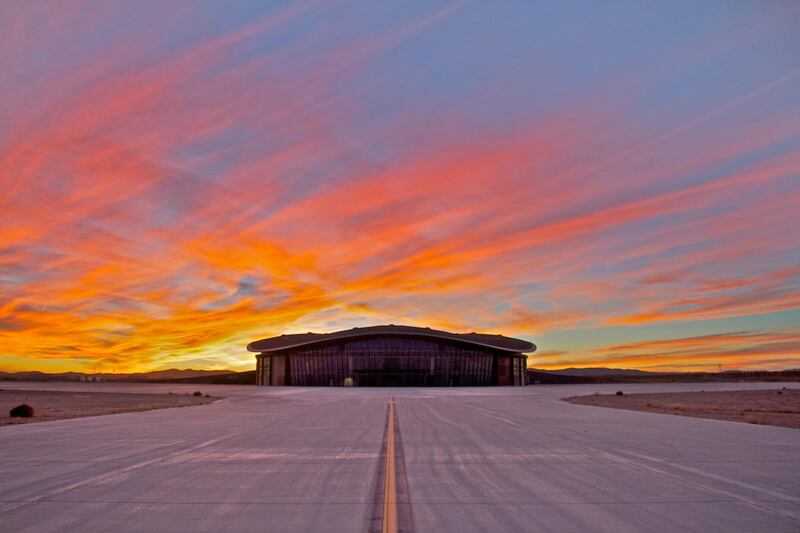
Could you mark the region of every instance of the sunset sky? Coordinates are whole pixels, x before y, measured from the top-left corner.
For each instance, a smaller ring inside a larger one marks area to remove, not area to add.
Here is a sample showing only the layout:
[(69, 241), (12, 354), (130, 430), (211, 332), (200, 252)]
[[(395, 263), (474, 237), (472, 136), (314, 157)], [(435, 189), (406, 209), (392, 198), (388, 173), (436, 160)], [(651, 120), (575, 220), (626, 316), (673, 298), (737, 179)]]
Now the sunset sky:
[(390, 323), (505, 334), (534, 341), (540, 349), (528, 362), (531, 367), (603, 366), (664, 370), (779, 369), (800, 367), (800, 5), (795, 2), (334, 2), (31, 2), (11, 0), (0, 5), (0, 370), (128, 372), (175, 367), (246, 370), (256, 365), (245, 343), (272, 335)]

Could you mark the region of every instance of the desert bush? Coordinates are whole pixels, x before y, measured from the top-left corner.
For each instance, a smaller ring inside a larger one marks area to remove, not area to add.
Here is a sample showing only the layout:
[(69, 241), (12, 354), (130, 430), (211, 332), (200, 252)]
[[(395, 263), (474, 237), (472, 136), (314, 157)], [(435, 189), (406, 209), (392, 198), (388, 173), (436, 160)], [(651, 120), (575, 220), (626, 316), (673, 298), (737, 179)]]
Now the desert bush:
[(193, 394), (193, 396), (197, 396), (198, 397), (202, 396), (202, 393), (199, 391), (195, 391)]
[(26, 418), (34, 417), (34, 409), (30, 406), (26, 404), (21, 404), (11, 409), (9, 413), (10, 417), (15, 418), (13, 417)]

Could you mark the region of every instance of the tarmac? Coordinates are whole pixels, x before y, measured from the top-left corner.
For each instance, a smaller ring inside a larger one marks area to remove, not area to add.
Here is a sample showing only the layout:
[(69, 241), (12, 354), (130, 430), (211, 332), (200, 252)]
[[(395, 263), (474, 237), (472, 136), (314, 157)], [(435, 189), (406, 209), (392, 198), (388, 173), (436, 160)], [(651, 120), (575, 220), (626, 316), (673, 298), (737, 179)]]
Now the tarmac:
[(744, 383), (576, 385), (482, 388), (312, 388), (151, 384), (67, 383), (1, 383), (0, 388), (160, 393), (201, 391), (226, 398), (208, 405), (0, 427), (0, 528), (4, 531), (370, 531), (383, 507), (388, 398), (394, 396), (394, 448), (401, 493), (399, 500), (409, 511), (397, 530), (422, 532), (523, 531), (793, 531), (800, 531), (800, 430), (568, 404), (559, 398), (592, 393), (720, 390), (796, 387), (800, 384)]

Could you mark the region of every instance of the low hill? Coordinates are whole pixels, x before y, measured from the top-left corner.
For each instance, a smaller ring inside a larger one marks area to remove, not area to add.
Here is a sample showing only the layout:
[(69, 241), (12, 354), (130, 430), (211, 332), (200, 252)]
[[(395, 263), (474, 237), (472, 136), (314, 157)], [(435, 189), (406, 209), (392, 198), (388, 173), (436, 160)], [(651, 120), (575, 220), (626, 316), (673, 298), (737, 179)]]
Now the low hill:
[(800, 371), (796, 370), (778, 371), (730, 371), (719, 373), (706, 372), (668, 373), (663, 373), (629, 370), (624, 373), (602, 373), (603, 370), (615, 371), (615, 369), (584, 369), (601, 371), (597, 373), (574, 374), (567, 372), (574, 369), (566, 369), (562, 371), (546, 371), (535, 369), (528, 369), (528, 375), (530, 384), (579, 384), (602, 383), (654, 383), (677, 382), (758, 382), (795, 382), (800, 381)]
[(11, 381), (109, 381), (136, 382), (165, 381), (181, 379), (193, 379), (219, 375), (236, 374), (230, 370), (205, 370), (183, 369), (168, 369), (157, 371), (138, 373), (84, 373), (76, 372), (54, 373), (47, 373), (35, 371), (19, 372), (0, 372), (0, 380)]
[(656, 373), (633, 369), (620, 369), (600, 367), (582, 368), (577, 368), (572, 367), (558, 370), (545, 370), (531, 369), (533, 370), (547, 372), (553, 374), (557, 374), (577, 376), (610, 376), (614, 375), (635, 376), (642, 376)]
[(205, 370), (183, 369), (169, 369), (167, 370), (155, 371), (144, 373), (122, 374), (124, 376), (149, 380), (166, 380), (192, 378), (232, 373), (233, 371), (225, 369), (221, 370)]
[(201, 376), (187, 377), (166, 380), (167, 382), (176, 383), (220, 384), (237, 385), (255, 385), (256, 371), (235, 372), (230, 372), (226, 373)]

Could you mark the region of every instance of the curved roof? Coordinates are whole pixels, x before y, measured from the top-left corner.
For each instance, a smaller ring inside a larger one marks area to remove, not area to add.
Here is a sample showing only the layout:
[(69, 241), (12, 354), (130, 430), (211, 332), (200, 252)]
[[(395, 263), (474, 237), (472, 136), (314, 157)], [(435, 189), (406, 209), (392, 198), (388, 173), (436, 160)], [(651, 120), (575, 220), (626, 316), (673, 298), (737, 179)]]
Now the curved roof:
[(252, 352), (271, 352), (278, 351), (332, 341), (371, 336), (405, 336), (426, 337), (447, 340), (451, 340), (515, 353), (536, 351), (536, 345), (524, 340), (490, 334), (468, 333), (461, 334), (410, 326), (380, 325), (375, 326), (350, 329), (326, 334), (312, 333), (283, 335), (255, 341), (248, 344), (247, 349)]

